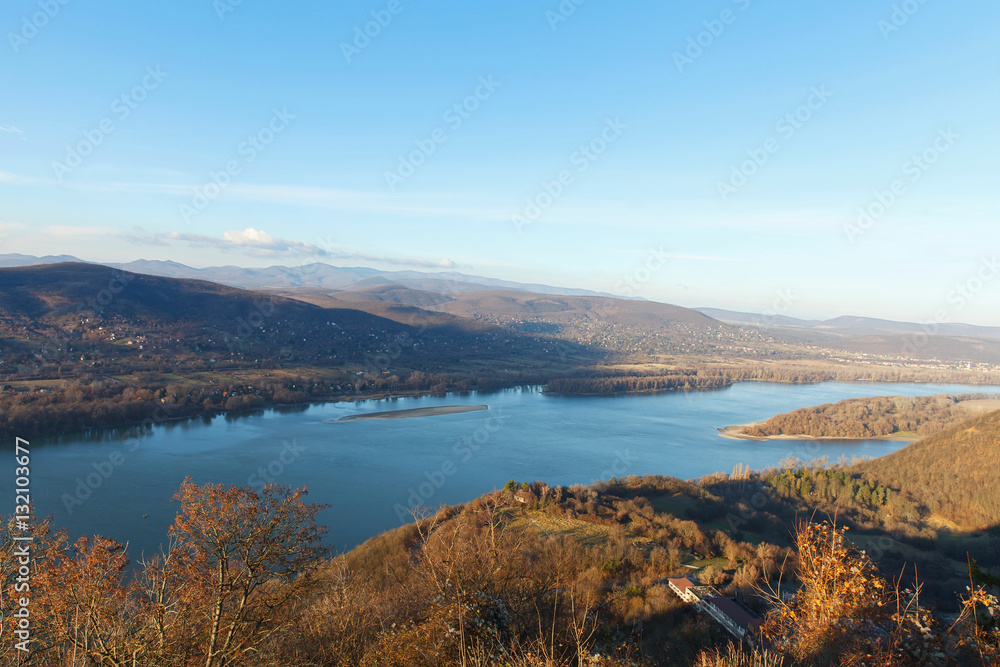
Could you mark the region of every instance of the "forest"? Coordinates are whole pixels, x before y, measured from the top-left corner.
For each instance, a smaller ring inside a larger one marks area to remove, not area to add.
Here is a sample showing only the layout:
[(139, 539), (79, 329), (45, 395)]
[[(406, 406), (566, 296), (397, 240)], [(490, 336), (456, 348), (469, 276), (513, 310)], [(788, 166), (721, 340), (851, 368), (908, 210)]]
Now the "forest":
[(859, 465), (860, 470), (897, 488), (920, 490), (920, 498), (930, 511), (958, 525), (995, 529), (1000, 520), (1000, 410), (970, 422), (957, 425), (923, 439), (887, 456)]
[(158, 373), (137, 373), (124, 379), (92, 376), (68, 382), (36, 383), (29, 387), (0, 385), (0, 437), (39, 436), (162, 422), (170, 420), (262, 409), (271, 406), (421, 393), (441, 394), (451, 391), (492, 391), (511, 385), (543, 383), (546, 376), (528, 372), (513, 371), (501, 376), (491, 373), (429, 373), (414, 371), (405, 374), (377, 373), (351, 374), (340, 372), (319, 372), (314, 369), (293, 369), (289, 371), (259, 372), (251, 375), (216, 373), (191, 379), (163, 376)]
[(715, 389), (728, 386), (733, 383), (726, 378), (718, 375), (706, 376), (691, 370), (664, 375), (632, 375), (626, 376), (557, 378), (549, 381), (544, 388), (546, 392), (556, 394), (572, 394), (576, 395), (642, 393), (674, 390)]
[(748, 436), (761, 437), (784, 435), (801, 435), (814, 437), (859, 439), (880, 437), (895, 434), (927, 435), (969, 419), (973, 414), (961, 406), (962, 401), (992, 398), (986, 394), (941, 395), (918, 397), (870, 397), (849, 399), (835, 403), (800, 409), (773, 417), (761, 423), (746, 426), (740, 433)]
[[(722, 496), (759, 488), (756, 477), (718, 475), (695, 484), (664, 477), (627, 478), (589, 487), (550, 487), (541, 483), (515, 482), (464, 505), (414, 512), (414, 522), (376, 537), (348, 553), (334, 556), (320, 543), (325, 529), (314, 520), (322, 505), (306, 503), (304, 490), (270, 485), (261, 491), (185, 481), (174, 498), (179, 508), (164, 553), (133, 563), (124, 545), (95, 535), (70, 541), (65, 534), (37, 523), (31, 587), (31, 651), (25, 656), (12, 641), (0, 646), (0, 664), (45, 666), (126, 665), (189, 666), (304, 666), (425, 667), (507, 665), (514, 667), (651, 667), (655, 665), (849, 665), (992, 664), (1000, 655), (1000, 631), (989, 615), (999, 612), (995, 577), (976, 567), (971, 588), (948, 605), (958, 619), (945, 624), (922, 600), (922, 585), (897, 582), (874, 556), (852, 543), (847, 523), (821, 519), (775, 520), (784, 534), (783, 545), (764, 540), (743, 541), (665, 506), (682, 500), (730, 515), (738, 508)], [(663, 578), (693, 572), (683, 564), (696, 562), (697, 579), (763, 615), (762, 642), (740, 644), (673, 594)], [(18, 629), (15, 561), (5, 558), (0, 573), (5, 637)], [(0, 536), (6, 554), (12, 547), (13, 523)], [(515, 489), (532, 493), (528, 505), (514, 500)], [(771, 516), (772, 500), (760, 512)]]

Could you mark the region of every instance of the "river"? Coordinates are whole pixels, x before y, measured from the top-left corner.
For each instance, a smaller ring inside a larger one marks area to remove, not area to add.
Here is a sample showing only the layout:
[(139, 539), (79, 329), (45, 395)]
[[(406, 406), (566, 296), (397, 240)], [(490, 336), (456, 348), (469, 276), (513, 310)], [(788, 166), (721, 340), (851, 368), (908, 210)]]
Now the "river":
[[(907, 444), (893, 441), (751, 441), (724, 439), (716, 435), (719, 427), (756, 421), (793, 409), (861, 396), (978, 392), (999, 392), (1000, 388), (947, 385), (826, 383), (806, 385), (739, 383), (721, 390), (610, 397), (548, 396), (535, 387), (491, 393), (329, 403), (163, 424), (131, 439), (115, 430), (31, 439), (32, 494), (38, 516), (50, 515), (74, 537), (99, 534), (128, 543), (131, 558), (157, 551), (178, 508), (169, 501), (187, 475), (200, 482), (261, 486), (267, 481), (310, 488), (307, 500), (332, 505), (318, 516), (329, 529), (327, 543), (338, 549), (349, 548), (407, 519), (407, 506), (462, 503), (514, 479), (567, 485), (629, 475), (660, 474), (688, 479), (746, 464), (755, 469), (772, 466), (788, 457), (883, 456)], [(489, 410), (404, 419), (328, 421), (376, 411), (486, 404)]]

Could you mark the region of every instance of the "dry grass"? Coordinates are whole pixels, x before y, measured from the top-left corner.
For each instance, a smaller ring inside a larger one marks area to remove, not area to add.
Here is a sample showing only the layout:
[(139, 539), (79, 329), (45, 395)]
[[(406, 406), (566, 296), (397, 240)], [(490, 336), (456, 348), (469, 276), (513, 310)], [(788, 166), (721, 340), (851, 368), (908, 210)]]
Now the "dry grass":
[(978, 415), (998, 410), (1000, 410), (1000, 399), (974, 399), (976, 400), (961, 401), (958, 405), (972, 414)]
[(608, 543), (611, 533), (610, 527), (597, 524), (565, 516), (555, 516), (541, 510), (526, 511), (523, 519), (515, 521), (514, 526), (520, 528), (528, 528), (533, 527), (551, 537), (565, 536), (570, 537), (581, 544), (588, 546), (600, 546)]

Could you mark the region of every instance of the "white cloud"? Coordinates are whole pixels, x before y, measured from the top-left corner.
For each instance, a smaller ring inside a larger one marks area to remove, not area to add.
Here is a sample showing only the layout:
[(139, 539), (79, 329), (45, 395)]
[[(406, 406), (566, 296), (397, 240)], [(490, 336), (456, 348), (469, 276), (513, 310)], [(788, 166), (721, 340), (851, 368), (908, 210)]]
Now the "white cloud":
[(432, 261), (418, 259), (377, 256), (360, 253), (351, 253), (338, 249), (328, 242), (320, 244), (277, 238), (262, 230), (251, 228), (240, 230), (227, 230), (219, 237), (174, 231), (163, 233), (147, 233), (140, 227), (136, 226), (131, 233), (124, 235), (125, 240), (137, 245), (165, 246), (182, 243), (190, 247), (215, 249), (225, 252), (236, 252), (254, 257), (311, 257), (318, 261), (331, 259), (356, 261), (401, 266), (427, 268), (454, 268), (459, 266), (449, 258)]
[(326, 249), (314, 244), (277, 238), (261, 230), (247, 228), (243, 230), (228, 230), (219, 237), (173, 231), (154, 235), (152, 239), (164, 242), (183, 242), (193, 247), (205, 247), (223, 250), (236, 250), (252, 256), (265, 257), (311, 255), (324, 258), (330, 254)]

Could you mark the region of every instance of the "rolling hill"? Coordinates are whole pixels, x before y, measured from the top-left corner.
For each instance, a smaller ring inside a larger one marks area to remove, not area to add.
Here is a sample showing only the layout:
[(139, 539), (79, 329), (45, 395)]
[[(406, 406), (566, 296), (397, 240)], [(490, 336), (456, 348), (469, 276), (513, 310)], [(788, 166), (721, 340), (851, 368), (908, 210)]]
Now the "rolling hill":
[(1000, 411), (994, 411), (947, 429), (910, 445), (890, 455), (855, 466), (857, 472), (868, 473), (882, 482), (907, 491), (935, 514), (962, 526), (979, 528), (1000, 525)]
[(439, 326), (453, 326), (460, 321), (465, 326), (489, 326), (519, 331), (524, 334), (552, 336), (567, 344), (583, 345), (613, 356), (639, 352), (653, 354), (709, 351), (737, 341), (761, 345), (767, 337), (755, 330), (723, 324), (691, 309), (651, 301), (627, 300), (596, 296), (554, 295), (510, 290), (492, 290), (445, 292), (412, 289), (403, 285), (388, 284), (358, 289), (327, 291), (304, 289), (284, 289), (276, 293), (328, 307), (351, 307), (401, 322), (434, 322)]
[(276, 295), (253, 292), (202, 281), (142, 275), (93, 264), (65, 263), (0, 269), (0, 375), (43, 376), (85, 366), (105, 373), (141, 370), (212, 369), (298, 365), (342, 367), (363, 365), (368, 357), (389, 354), (393, 365), (434, 368), (471, 359), (504, 360), (514, 357), (544, 357), (545, 340), (443, 313), (425, 317), (413, 308), (386, 303), (386, 310), (398, 309), (387, 317), (338, 302), (321, 306)]

